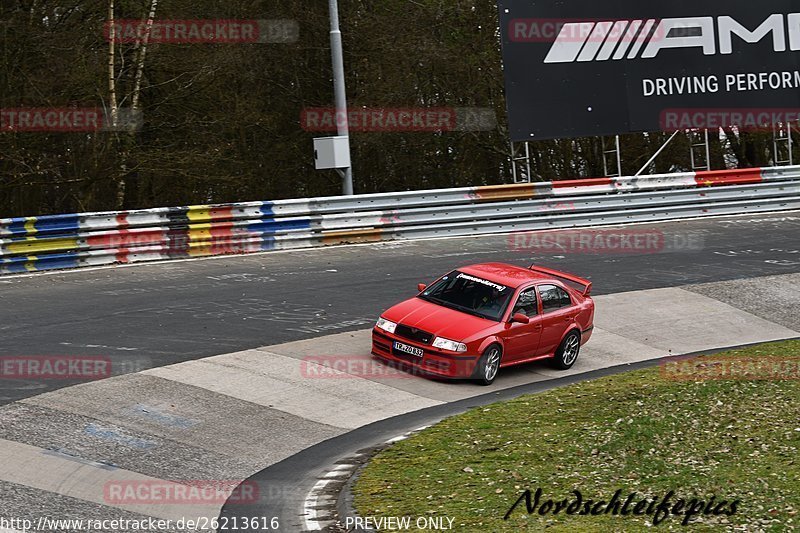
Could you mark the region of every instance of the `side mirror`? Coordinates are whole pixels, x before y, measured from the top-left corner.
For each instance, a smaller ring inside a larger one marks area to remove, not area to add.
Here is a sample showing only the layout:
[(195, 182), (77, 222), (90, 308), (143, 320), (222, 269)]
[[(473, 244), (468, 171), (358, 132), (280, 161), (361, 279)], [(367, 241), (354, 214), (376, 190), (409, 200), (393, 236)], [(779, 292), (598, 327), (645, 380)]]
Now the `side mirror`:
[(427, 287), (427, 285), (425, 284), (419, 283), (421, 284), (418, 284), (417, 288), (420, 293), (424, 291)]
[(517, 313), (513, 315), (512, 319), (512, 323), (530, 324), (530, 318), (525, 315), (521, 313)]

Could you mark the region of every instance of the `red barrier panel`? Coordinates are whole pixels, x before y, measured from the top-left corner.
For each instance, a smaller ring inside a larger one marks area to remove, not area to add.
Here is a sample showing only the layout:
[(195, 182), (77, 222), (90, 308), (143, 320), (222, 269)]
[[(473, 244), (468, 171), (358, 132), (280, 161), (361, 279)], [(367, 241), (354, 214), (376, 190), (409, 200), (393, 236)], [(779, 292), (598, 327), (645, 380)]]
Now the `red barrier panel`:
[(763, 179), (761, 169), (745, 169), (739, 170), (705, 171), (697, 172), (696, 179), (698, 186), (703, 187), (755, 184), (762, 183)]

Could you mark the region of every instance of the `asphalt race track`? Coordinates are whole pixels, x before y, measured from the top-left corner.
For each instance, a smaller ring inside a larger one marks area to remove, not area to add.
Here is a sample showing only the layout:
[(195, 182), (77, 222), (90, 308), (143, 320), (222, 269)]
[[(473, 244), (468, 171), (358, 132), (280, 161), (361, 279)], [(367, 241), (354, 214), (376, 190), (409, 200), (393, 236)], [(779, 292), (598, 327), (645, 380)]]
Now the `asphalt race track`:
[[(655, 246), (632, 253), (576, 253), (575, 249), (533, 250), (532, 241), (506, 236), (369, 245), (0, 279), (0, 356), (63, 355), (112, 357), (115, 379), (86, 383), (10, 379), (1, 381), (0, 436), (0, 488), (7, 513), (28, 517), (59, 513), (65, 517), (217, 516), (220, 505), (173, 506), (110, 504), (101, 491), (107, 483), (250, 479), (262, 487), (259, 505), (226, 507), (223, 515), (280, 516), (283, 531), (302, 531), (308, 491), (342, 455), (475, 405), (598, 375), (620, 364), (637, 364), (664, 356), (798, 336), (800, 320), (796, 313), (800, 258), (800, 213), (775, 214), (617, 228), (619, 234), (656, 236)], [(459, 265), (497, 260), (523, 265), (534, 262), (591, 277), (598, 303), (597, 333), (574, 369), (564, 374), (535, 364), (506, 371), (490, 389), (467, 383), (445, 384), (425, 379), (310, 379), (302, 371), (310, 354), (366, 355), (370, 328), (381, 310), (415, 293), (415, 286)]]
[[(417, 283), (428, 282), (449, 269), (476, 262), (502, 261), (526, 266), (532, 263), (578, 273), (594, 280), (596, 295), (800, 272), (800, 212), (634, 226), (639, 231), (664, 233), (664, 249), (623, 255), (567, 253), (515, 249), (513, 237), (505, 235), (475, 238), (392, 243), (247, 256), (18, 277), (0, 277), (0, 356), (43, 355), (102, 356), (113, 358), (115, 373), (134, 372), (215, 355), (370, 327), (383, 309), (413, 294)], [(0, 405), (73, 383), (0, 381)]]

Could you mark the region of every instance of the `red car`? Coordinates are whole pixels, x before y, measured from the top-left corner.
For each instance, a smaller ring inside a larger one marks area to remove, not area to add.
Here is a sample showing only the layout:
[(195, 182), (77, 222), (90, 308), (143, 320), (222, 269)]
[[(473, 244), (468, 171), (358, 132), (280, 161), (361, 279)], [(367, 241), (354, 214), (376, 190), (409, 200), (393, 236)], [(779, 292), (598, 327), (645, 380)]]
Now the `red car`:
[(382, 315), (373, 331), (372, 353), (377, 357), (428, 375), (444, 378), (469, 378), (485, 385), (493, 383), (500, 368), (547, 359), (558, 369), (569, 369), (575, 364), (581, 347), (591, 338), (595, 306), (590, 294), (593, 283), (585, 279), (554, 270), (533, 266), (528, 269), (500, 263), (491, 263), (465, 267), (449, 273), (428, 286), (418, 285), (420, 294), (391, 308)]

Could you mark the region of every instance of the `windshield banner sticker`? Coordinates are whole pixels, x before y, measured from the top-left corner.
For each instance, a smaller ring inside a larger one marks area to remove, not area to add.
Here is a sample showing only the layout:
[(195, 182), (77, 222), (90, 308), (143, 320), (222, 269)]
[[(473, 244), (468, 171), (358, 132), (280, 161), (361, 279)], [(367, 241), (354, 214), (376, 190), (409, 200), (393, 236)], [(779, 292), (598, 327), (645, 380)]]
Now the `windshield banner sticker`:
[(458, 279), (464, 279), (470, 281), (476, 282), (493, 288), (501, 292), (506, 291), (507, 287), (485, 280), (461, 273), (458, 275)]

